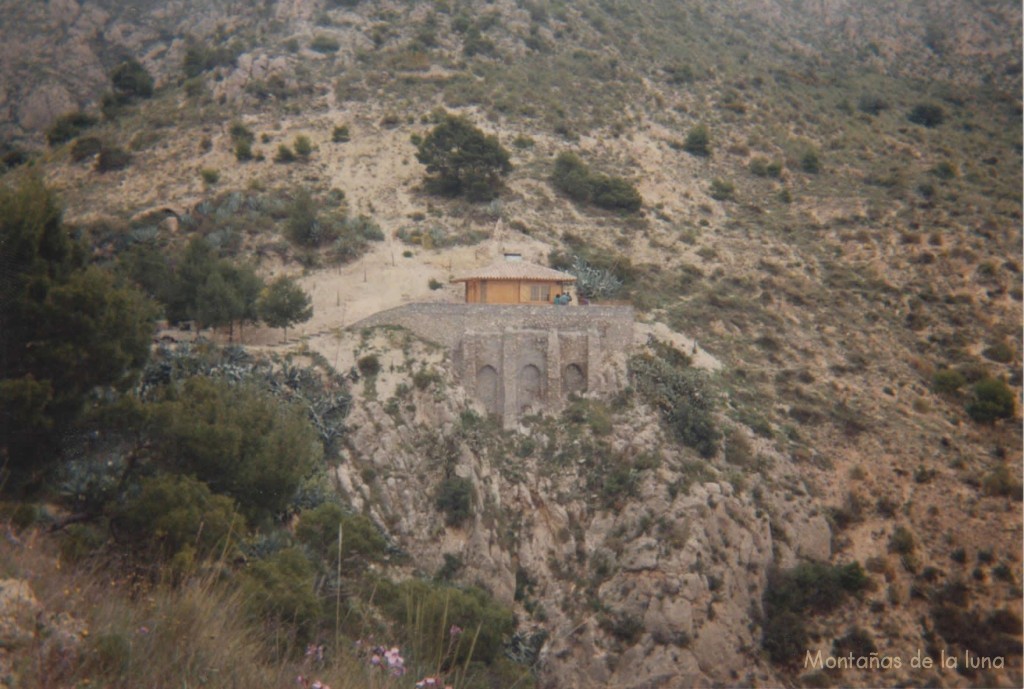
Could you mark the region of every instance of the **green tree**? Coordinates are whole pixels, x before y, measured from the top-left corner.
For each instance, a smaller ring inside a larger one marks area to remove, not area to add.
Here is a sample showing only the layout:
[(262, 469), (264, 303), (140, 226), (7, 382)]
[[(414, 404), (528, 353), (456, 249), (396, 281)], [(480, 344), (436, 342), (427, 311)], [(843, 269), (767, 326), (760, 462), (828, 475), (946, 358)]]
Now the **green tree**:
[(489, 200), (497, 196), (502, 177), (512, 170), (509, 152), (501, 146), (497, 137), (486, 135), (464, 117), (446, 114), (444, 118), (418, 145), (417, 160), (426, 166), (427, 173), (432, 176), (427, 178), (426, 189), (432, 193), (450, 196), (464, 195), (472, 201)]
[(284, 339), (287, 341), (287, 328), (295, 324), (308, 321), (313, 316), (313, 310), (310, 298), (294, 280), (286, 276), (281, 276), (270, 283), (264, 290), (258, 302), (258, 311), (262, 320), (272, 327), (284, 329)]
[(121, 283), (111, 272), (85, 265), (84, 252), (72, 242), (63, 226), (58, 201), (36, 176), (25, 176), (15, 186), (0, 187), (0, 402), (0, 458), (6, 454), (10, 469), (19, 472), (45, 468), (46, 460), (53, 456), (60, 433), (79, 415), (89, 394), (98, 387), (127, 386), (147, 359), (155, 310), (150, 302), (138, 291)]
[(187, 246), (176, 267), (173, 283), (167, 291), (167, 318), (173, 322), (180, 322), (194, 317), (200, 287), (205, 284), (210, 274), (217, 270), (219, 260), (210, 244), (201, 237), (193, 237)]
[[(236, 312), (234, 320), (238, 320), (240, 337), (244, 323), (256, 323), (260, 318), (258, 308), (259, 297), (265, 286), (263, 279), (258, 276), (252, 266), (247, 264), (238, 265), (222, 262), (221, 269), (227, 282), (236, 292), (240, 301), (240, 309)], [(233, 324), (231, 324), (232, 330), (231, 335), (233, 339)]]
[(204, 283), (198, 288), (192, 317), (203, 327), (209, 327), (216, 328), (231, 325), (241, 317), (244, 306), (240, 295), (234, 285), (229, 283), (221, 270), (213, 270), (207, 277)]
[(295, 531), (296, 538), (318, 556), (322, 563), (332, 568), (336, 566), (339, 556), (339, 529), (341, 533), (341, 558), (346, 564), (346, 570), (351, 570), (353, 565), (358, 566), (370, 561), (380, 561), (387, 552), (387, 542), (368, 517), (360, 514), (346, 514), (339, 505), (332, 503), (325, 503), (317, 507), (303, 512)]
[(213, 492), (233, 497), (241, 512), (254, 523), (266, 521), (281, 513), (292, 499), (302, 479), (309, 473), (323, 452), (316, 434), (301, 410), (277, 399), (253, 386), (233, 385), (227, 381), (195, 376), (157, 405), (152, 435), (159, 463), (169, 469), (192, 475), (207, 484)]
[(146, 69), (136, 59), (132, 58), (117, 66), (111, 74), (111, 81), (115, 94), (125, 101), (135, 98), (148, 98), (152, 96), (154, 91), (154, 83), (153, 79)]

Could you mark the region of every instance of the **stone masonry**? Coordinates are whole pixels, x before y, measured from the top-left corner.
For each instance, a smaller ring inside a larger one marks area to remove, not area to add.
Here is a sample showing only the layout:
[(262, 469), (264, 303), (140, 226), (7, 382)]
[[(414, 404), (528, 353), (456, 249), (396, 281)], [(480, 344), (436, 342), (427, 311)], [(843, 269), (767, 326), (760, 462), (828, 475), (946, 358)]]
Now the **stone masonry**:
[(467, 391), (481, 403), (490, 414), (500, 417), (505, 428), (514, 428), (522, 415), (560, 411), (571, 394), (616, 392), (622, 385), (621, 364), (632, 343), (633, 308), (626, 306), (542, 306), (467, 304), (411, 304), (378, 313), (353, 325), (353, 329), (390, 325), (404, 326), (421, 337), (449, 348), (455, 367)]

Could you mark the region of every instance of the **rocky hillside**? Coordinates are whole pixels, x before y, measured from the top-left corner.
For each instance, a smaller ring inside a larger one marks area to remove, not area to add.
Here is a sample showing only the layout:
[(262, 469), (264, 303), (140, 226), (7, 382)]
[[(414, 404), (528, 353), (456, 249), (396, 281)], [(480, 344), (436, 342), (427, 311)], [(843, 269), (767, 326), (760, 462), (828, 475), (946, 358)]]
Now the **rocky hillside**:
[[(321, 356), (343, 374), (371, 354), (384, 365), (354, 385), (348, 437), (330, 465), (342, 498), (412, 556), (393, 573), (481, 585), (517, 613), (521, 656), (534, 663), (540, 687), (744, 685), (869, 686), (908, 684), (1012, 686), (1021, 684), (1021, 435), (1018, 422), (979, 412), (986, 385), (1007, 387), (1019, 412), (1021, 384), (1021, 11), (1018, 3), (945, 1), (865, 3), (762, 0), (743, 2), (398, 2), (319, 0), (28, 3), (0, 0), (0, 132), (10, 176), (32, 165), (62, 194), (67, 218), (93, 246), (97, 263), (149, 243), (172, 256), (193, 236), (202, 236), (233, 260), (255, 260), (263, 273), (301, 273), (316, 314), (292, 347)], [(582, 399), (561, 419), (528, 419), (516, 433), (502, 433), (477, 413), (443, 352), (402, 332), (341, 330), (369, 312), (410, 301), (459, 298), (446, 279), (512, 245), (542, 264), (580, 256), (614, 274), (639, 315), (634, 384), (616, 399)], [(496, 199), (481, 204), (427, 194), (416, 147), (441, 110), (463, 114), (510, 150), (513, 168)], [(681, 441), (642, 382), (643, 360), (670, 361), (682, 351), (707, 373), (720, 442), (704, 453)], [(326, 212), (372, 220), (385, 237), (366, 252), (309, 251), (287, 239), (288, 202), (304, 191)], [(620, 213), (573, 201), (551, 182), (556, 156), (569, 150), (598, 173), (625, 178), (643, 196), (640, 211)], [(905, 662), (886, 671), (809, 667), (804, 652), (888, 656)], [(437, 508), (438, 490), (461, 484), (472, 498), (458, 520)], [(960, 670), (910, 667), (916, 652), (961, 656)], [(287, 352), (278, 334), (264, 328), (245, 337), (253, 351)], [(151, 93), (126, 77), (130, 59), (153, 78)], [(985, 671), (964, 668), (967, 653), (1006, 661)], [(817, 586), (835, 600), (808, 602), (792, 592)], [(386, 275), (386, 285), (369, 298), (366, 275)], [(840, 577), (858, 562), (865, 579)], [(289, 162), (281, 153), (309, 148)]]

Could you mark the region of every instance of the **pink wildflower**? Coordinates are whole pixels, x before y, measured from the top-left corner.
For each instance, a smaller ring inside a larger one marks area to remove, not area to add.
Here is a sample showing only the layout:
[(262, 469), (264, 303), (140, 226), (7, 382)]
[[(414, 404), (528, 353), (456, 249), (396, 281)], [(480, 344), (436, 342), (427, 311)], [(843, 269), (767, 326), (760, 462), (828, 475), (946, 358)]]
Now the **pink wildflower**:
[(389, 668), (394, 676), (400, 676), (404, 674), (406, 670), (404, 666), (404, 660), (401, 656), (398, 647), (393, 647), (384, 654)]

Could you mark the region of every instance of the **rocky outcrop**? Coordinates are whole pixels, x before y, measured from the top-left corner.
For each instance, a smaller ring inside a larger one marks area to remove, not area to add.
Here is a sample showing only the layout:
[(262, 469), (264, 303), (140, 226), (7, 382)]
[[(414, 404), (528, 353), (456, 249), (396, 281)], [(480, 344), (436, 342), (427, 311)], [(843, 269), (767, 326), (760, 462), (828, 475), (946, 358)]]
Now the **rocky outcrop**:
[[(412, 387), (399, 403), (377, 398), (383, 389), (399, 390), (409, 368), (398, 358), (377, 376), (375, 397), (358, 394), (348, 422), (353, 430), (344, 461), (337, 469), (338, 484), (356, 510), (367, 510), (416, 564), (412, 573), (433, 576), (445, 563), (445, 554), (459, 558), (458, 582), (485, 584), (499, 601), (516, 606), (524, 628), (548, 633), (540, 654), (542, 687), (577, 689), (601, 687), (663, 688), (777, 682), (772, 669), (761, 659), (758, 617), (770, 567), (806, 558), (829, 559), (831, 530), (807, 498), (771, 489), (793, 466), (785, 456), (772, 456), (772, 476), (750, 474), (757, 492), (725, 480), (727, 467), (701, 459), (667, 439), (651, 411), (639, 406), (623, 416), (607, 436), (552, 442), (561, 420), (523, 425), (515, 435), (466, 422), (466, 409), (484, 412), (455, 381), (451, 364), (443, 350), (413, 347), (404, 354), (408, 361), (443, 371), (441, 387)], [(448, 526), (433, 504), (436, 487), (446, 472), (471, 480), (474, 490), (473, 517), (461, 526)], [(605, 473), (614, 469), (595, 455), (657, 458), (631, 473), (637, 484), (618, 495), (601, 488)], [(564, 454), (555, 459), (544, 447)], [(573, 455), (572, 445), (588, 448)]]
[(0, 579), (0, 689), (6, 689), (21, 686), (15, 668), (10, 665), (10, 655), (28, 647), (35, 647), (35, 656), (45, 660), (58, 670), (75, 666), (81, 651), (81, 644), (85, 629), (84, 624), (66, 613), (48, 612), (35, 595), (27, 581), (16, 579)]

